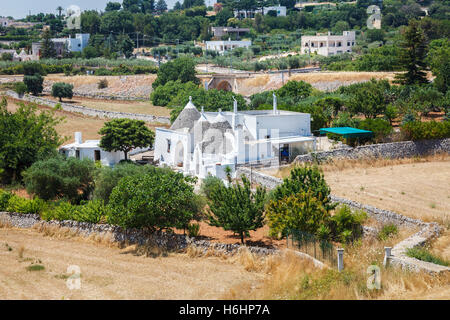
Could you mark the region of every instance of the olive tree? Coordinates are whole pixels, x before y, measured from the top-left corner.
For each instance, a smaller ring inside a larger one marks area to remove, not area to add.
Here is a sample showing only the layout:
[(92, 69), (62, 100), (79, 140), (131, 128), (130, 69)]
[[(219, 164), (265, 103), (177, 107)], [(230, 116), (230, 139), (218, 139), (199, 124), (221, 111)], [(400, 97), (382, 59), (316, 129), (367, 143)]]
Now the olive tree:
[(64, 98), (72, 99), (73, 95), (73, 85), (66, 83), (62, 82), (58, 82), (54, 84), (53, 83), (51, 96), (59, 98), (60, 103), (61, 102), (63, 97)]

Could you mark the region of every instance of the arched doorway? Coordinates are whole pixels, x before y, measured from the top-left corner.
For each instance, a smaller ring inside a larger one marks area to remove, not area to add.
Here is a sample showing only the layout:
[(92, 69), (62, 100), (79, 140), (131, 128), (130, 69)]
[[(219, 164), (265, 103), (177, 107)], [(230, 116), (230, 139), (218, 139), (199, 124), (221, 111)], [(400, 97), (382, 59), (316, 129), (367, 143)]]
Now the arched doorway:
[(228, 81), (224, 80), (220, 82), (217, 86), (217, 90), (232, 91), (232, 86)]
[(175, 160), (174, 162), (177, 167), (183, 167), (184, 165), (184, 147), (182, 142), (180, 141), (179, 141), (176, 146), (175, 151)]

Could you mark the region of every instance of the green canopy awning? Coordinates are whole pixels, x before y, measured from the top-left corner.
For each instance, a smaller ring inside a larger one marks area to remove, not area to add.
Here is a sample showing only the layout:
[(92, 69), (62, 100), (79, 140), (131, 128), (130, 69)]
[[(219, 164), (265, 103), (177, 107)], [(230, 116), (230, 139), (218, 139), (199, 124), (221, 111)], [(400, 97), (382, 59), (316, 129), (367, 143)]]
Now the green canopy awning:
[(373, 134), (373, 132), (368, 130), (364, 130), (350, 127), (335, 127), (333, 128), (321, 128), (320, 130), (320, 134), (332, 133), (335, 134), (341, 135), (345, 138), (367, 137), (371, 137)]

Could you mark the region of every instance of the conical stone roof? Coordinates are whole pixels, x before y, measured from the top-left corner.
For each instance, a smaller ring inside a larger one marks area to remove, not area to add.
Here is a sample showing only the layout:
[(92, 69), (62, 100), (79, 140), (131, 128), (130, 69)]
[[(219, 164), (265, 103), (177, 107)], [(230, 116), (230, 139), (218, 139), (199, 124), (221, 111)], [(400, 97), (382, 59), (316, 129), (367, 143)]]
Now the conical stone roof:
[(194, 126), (195, 122), (199, 119), (201, 115), (200, 113), (192, 102), (192, 97), (189, 97), (189, 101), (184, 108), (172, 125), (170, 128), (172, 130), (181, 130), (187, 128), (190, 132)]

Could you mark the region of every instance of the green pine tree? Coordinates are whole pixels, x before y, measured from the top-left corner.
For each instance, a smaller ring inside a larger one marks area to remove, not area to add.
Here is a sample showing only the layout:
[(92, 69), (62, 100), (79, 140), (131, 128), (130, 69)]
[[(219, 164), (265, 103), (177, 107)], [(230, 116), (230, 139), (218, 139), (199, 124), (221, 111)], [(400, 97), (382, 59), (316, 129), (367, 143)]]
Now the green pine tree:
[(403, 39), (400, 44), (401, 50), (400, 52), (399, 63), (402, 68), (407, 72), (396, 75), (396, 82), (407, 85), (428, 83), (426, 71), (427, 69), (427, 65), (425, 61), (427, 53), (427, 39), (417, 20), (411, 20), (403, 33)]
[(54, 44), (52, 40), (51, 39), (51, 35), (49, 30), (45, 30), (44, 33), (42, 37), (43, 39), (41, 43), (41, 58), (43, 59), (50, 58), (54, 58), (57, 56)]

